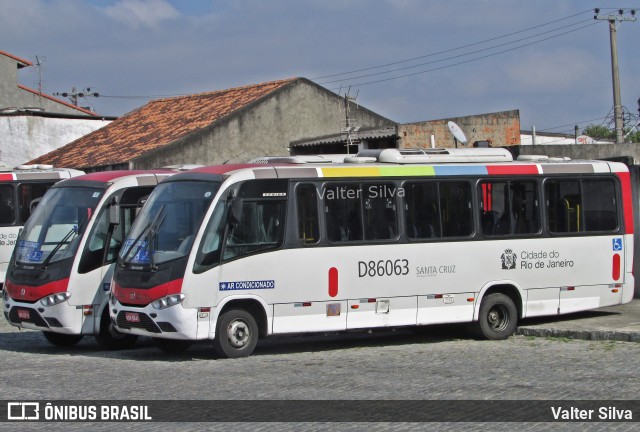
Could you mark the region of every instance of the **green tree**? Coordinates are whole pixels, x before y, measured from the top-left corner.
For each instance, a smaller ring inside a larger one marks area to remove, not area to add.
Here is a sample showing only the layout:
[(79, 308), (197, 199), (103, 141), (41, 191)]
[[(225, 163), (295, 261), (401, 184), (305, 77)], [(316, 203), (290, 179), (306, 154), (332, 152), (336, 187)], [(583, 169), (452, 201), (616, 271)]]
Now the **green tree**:
[[(609, 129), (605, 126), (599, 125), (590, 125), (584, 129), (582, 133), (595, 139), (600, 140), (604, 139), (608, 140), (615, 141), (616, 137), (615, 131)], [(636, 130), (636, 131), (630, 134), (625, 138), (625, 142), (640, 143), (640, 130)], [(630, 128), (626, 128), (624, 132), (626, 135), (630, 130)]]
[(598, 125), (589, 125), (583, 130), (583, 134), (595, 139), (604, 139), (611, 140), (611, 139), (615, 140), (615, 131), (610, 130), (606, 126)]
[(629, 134), (625, 140), (626, 142), (639, 143), (640, 143), (640, 131), (636, 130), (636, 132)]

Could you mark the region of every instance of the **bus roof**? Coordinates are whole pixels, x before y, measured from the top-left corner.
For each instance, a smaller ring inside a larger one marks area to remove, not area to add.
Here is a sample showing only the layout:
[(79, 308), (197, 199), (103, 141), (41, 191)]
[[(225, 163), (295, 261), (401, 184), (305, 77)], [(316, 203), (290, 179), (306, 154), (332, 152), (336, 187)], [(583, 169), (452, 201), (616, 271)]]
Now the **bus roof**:
[(39, 180), (60, 180), (74, 177), (85, 174), (83, 171), (67, 168), (54, 168), (49, 165), (24, 165), (10, 169), (0, 169), (0, 182)]
[[(138, 180), (139, 185), (154, 185), (165, 178), (177, 172), (174, 170), (169, 170), (159, 169), (157, 170), (122, 170), (110, 171), (91, 173), (75, 177), (56, 184), (52, 187), (95, 187), (104, 188), (108, 187), (115, 182), (120, 179), (131, 177), (140, 177)], [(151, 180), (143, 181), (150, 176), (154, 177)]]
[[(291, 156), (259, 158), (259, 162), (251, 164), (232, 164), (203, 167), (187, 171), (172, 177), (170, 181), (215, 179), (220, 180), (231, 175), (244, 177), (263, 178), (363, 178), (390, 177), (419, 177), (480, 175), (484, 176), (505, 175), (574, 174), (621, 172), (629, 171), (625, 165), (620, 163), (601, 161), (570, 160), (566, 158), (550, 158), (543, 156), (527, 157), (523, 160), (513, 161), (510, 153), (504, 149), (488, 149), (454, 149), (400, 150), (393, 149), (375, 150), (367, 150), (356, 155), (342, 155), (344, 162), (339, 163), (308, 157)], [(338, 155), (331, 155), (331, 159), (336, 160)]]

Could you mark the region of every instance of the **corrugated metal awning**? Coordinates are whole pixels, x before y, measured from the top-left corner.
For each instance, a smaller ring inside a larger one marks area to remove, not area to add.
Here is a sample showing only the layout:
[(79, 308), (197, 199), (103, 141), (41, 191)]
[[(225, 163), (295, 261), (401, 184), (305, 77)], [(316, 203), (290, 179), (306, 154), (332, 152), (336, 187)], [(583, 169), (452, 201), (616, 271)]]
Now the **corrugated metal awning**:
[[(352, 139), (357, 141), (390, 138), (397, 138), (397, 126), (389, 126), (391, 127), (364, 129), (351, 131)], [(322, 136), (314, 138), (306, 138), (290, 142), (290, 147), (304, 147), (318, 145), (329, 144), (346, 143), (349, 134), (345, 131), (340, 133)]]

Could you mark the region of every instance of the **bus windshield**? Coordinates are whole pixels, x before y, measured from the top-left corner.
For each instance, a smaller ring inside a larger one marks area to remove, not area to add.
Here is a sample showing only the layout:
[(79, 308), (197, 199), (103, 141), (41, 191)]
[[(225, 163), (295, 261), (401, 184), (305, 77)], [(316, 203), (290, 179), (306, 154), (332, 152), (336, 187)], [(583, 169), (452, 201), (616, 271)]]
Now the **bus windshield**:
[(120, 252), (120, 261), (126, 265), (145, 266), (152, 266), (187, 256), (190, 252), (195, 235), (202, 222), (204, 215), (220, 186), (219, 182), (195, 181), (174, 181), (160, 184), (154, 191), (136, 219)]
[(97, 205), (104, 191), (98, 188), (76, 187), (63, 187), (52, 189), (46, 194), (25, 225), (16, 247), (16, 261), (25, 264), (40, 264), (44, 266), (51, 262), (58, 261), (73, 256), (77, 250), (78, 244)]

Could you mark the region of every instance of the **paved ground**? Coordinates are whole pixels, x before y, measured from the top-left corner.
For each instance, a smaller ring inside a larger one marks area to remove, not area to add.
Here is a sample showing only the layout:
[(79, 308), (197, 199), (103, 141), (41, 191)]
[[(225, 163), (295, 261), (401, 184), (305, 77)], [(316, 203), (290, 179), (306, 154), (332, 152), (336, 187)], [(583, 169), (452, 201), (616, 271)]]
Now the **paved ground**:
[[(0, 319), (0, 355), (3, 371), (0, 387), (4, 399), (56, 400), (60, 399), (93, 400), (149, 399), (166, 400), (408, 400), (521, 400), (525, 409), (529, 400), (640, 400), (640, 345), (637, 337), (640, 324), (640, 302), (635, 301), (629, 305), (559, 318), (523, 322), (515, 336), (505, 341), (479, 341), (471, 339), (458, 327), (432, 326), (422, 334), (406, 331), (273, 338), (261, 342), (252, 357), (234, 360), (217, 360), (208, 344), (198, 344), (184, 354), (171, 356), (158, 351), (149, 339), (142, 339), (134, 349), (115, 352), (102, 351), (93, 338), (86, 338), (73, 348), (61, 349), (50, 346), (38, 331), (18, 331)], [(92, 430), (293, 430), (498, 430), (637, 430), (637, 423), (582, 423), (564, 424), (542, 423), (517, 424), (505, 423), (225, 423), (155, 423), (142, 425), (130, 423), (109, 424), (100, 423), (90, 425)], [(87, 424), (11, 424), (4, 424), (3, 430), (87, 430)], [(242, 420), (244, 412), (238, 412), (238, 421)]]
[(548, 317), (537, 319), (524, 320), (520, 323), (516, 334), (536, 336), (568, 337), (573, 339), (596, 340), (614, 340), (636, 342), (640, 342), (640, 299), (635, 299), (631, 302), (623, 305), (603, 308), (597, 310), (578, 313), (557, 317)]

